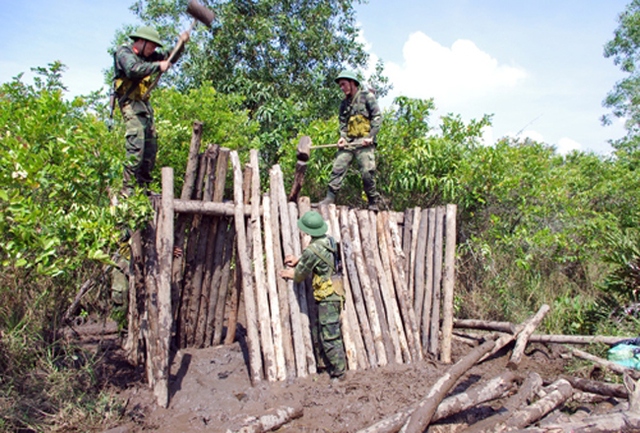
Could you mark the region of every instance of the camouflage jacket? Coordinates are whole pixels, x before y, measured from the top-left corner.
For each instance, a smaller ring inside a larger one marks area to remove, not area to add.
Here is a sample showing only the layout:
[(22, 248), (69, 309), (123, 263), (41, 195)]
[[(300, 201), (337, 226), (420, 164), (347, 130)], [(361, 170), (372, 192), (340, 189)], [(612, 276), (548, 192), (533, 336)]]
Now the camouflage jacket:
[[(121, 107), (133, 101), (140, 101), (141, 97), (146, 91), (147, 87), (151, 82), (151, 75), (160, 71), (160, 67), (159, 62), (168, 58), (168, 53), (156, 50), (150, 57), (144, 57), (135, 53), (131, 44), (126, 44), (118, 47), (114, 55), (114, 70), (115, 90), (118, 96)], [(137, 87), (124, 98), (131, 86)], [(181, 50), (176, 57), (177, 60), (182, 52)]]
[[(359, 89), (355, 96), (344, 98), (340, 105), (339, 112), (340, 136), (351, 142), (358, 138), (365, 138), (370, 137), (374, 139), (374, 143), (376, 143), (376, 136), (379, 131), (381, 123), (381, 112), (375, 97), (372, 93), (365, 89)], [(358, 127), (358, 120), (364, 121), (365, 125)], [(356, 125), (354, 129), (354, 121)]]
[[(334, 263), (335, 242), (327, 235), (319, 237), (313, 237), (309, 246), (304, 250), (300, 259), (295, 268), (294, 278), (294, 282), (298, 283), (304, 280), (313, 273), (321, 277), (329, 278), (333, 272), (333, 268), (327, 263)], [(321, 258), (318, 254), (322, 254)]]

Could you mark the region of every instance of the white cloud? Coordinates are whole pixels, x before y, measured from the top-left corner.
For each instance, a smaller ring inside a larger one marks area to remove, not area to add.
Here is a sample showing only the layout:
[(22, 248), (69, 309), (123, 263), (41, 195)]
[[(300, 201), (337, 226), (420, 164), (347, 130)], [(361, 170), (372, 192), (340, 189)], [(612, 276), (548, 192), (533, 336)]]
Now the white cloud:
[(566, 137), (562, 137), (558, 142), (556, 147), (559, 154), (564, 155), (569, 153), (574, 150), (582, 150), (583, 146), (576, 141)]
[(385, 71), (394, 87), (391, 97), (402, 95), (418, 98), (427, 98), (434, 97), (437, 106), (447, 108), (483, 98), (494, 93), (513, 88), (527, 77), (527, 73), (521, 68), (501, 64), (492, 56), (478, 48), (472, 41), (460, 39), (454, 42), (450, 48), (441, 45), (422, 32), (413, 32), (403, 46), (403, 64), (387, 62)]

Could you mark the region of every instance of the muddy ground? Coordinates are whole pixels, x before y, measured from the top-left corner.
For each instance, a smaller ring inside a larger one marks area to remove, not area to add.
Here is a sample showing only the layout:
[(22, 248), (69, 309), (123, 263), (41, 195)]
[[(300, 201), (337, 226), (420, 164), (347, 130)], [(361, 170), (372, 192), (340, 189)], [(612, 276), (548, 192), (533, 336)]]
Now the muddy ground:
[[(145, 383), (142, 369), (133, 367), (124, 360), (113, 325), (90, 324), (76, 328), (86, 347), (94, 349), (99, 346), (104, 358), (99, 371), (109, 391), (125, 404), (123, 418), (110, 424), (106, 430), (111, 433), (158, 432), (172, 433), (185, 432), (224, 432), (237, 430), (248, 416), (259, 416), (276, 407), (302, 405), (303, 415), (280, 428), (278, 432), (335, 433), (355, 432), (419, 401), (434, 383), (450, 366), (431, 360), (402, 365), (393, 365), (361, 371), (349, 371), (345, 381), (337, 382), (331, 380), (326, 373), (274, 383), (264, 381), (252, 387), (249, 379), (246, 356), (240, 343), (204, 349), (179, 350), (172, 362), (170, 381), (170, 403), (168, 409), (156, 407), (154, 395)], [(567, 360), (559, 356), (558, 347), (533, 344), (527, 348), (526, 356), (517, 372), (525, 376), (528, 371), (538, 372), (546, 381), (551, 382), (566, 374)], [(462, 377), (450, 394), (455, 394), (480, 381), (487, 381), (505, 371), (510, 352), (504, 351), (474, 367)], [(500, 408), (500, 401), (494, 401), (437, 423), (430, 428), (429, 432), (456, 432)], [(453, 348), (453, 361), (457, 361), (472, 349), (470, 345), (456, 341)], [(598, 373), (589, 366), (571, 374), (586, 377)]]

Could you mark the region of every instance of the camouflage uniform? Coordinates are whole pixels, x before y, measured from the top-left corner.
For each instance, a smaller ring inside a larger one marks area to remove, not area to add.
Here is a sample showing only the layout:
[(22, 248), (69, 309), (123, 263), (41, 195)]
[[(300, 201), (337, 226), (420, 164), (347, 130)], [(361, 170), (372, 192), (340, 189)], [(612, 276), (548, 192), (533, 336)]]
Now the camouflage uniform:
[(364, 190), (371, 204), (378, 202), (380, 196), (376, 189), (375, 178), (375, 156), (376, 136), (379, 131), (381, 123), (381, 113), (374, 95), (365, 89), (361, 89), (351, 98), (347, 97), (342, 101), (339, 111), (340, 137), (346, 139), (347, 143), (356, 145), (356, 140), (369, 137), (373, 138), (373, 145), (364, 147), (351, 146), (338, 150), (335, 158), (329, 184), (329, 191), (335, 196), (339, 190), (351, 161), (355, 158), (359, 164)]
[[(154, 120), (154, 112), (148, 98), (144, 99), (142, 97), (151, 82), (151, 75), (160, 71), (159, 61), (165, 60), (168, 56), (164, 53), (156, 51), (149, 57), (143, 57), (135, 53), (131, 45), (122, 45), (117, 49), (114, 57), (115, 79), (115, 88), (120, 108), (126, 127), (126, 160), (124, 164), (123, 188), (127, 193), (131, 192), (135, 184), (145, 186), (152, 181), (151, 173), (154, 167), (157, 153), (157, 137)], [(137, 86), (134, 90), (127, 95), (130, 86)]]
[(315, 341), (320, 343), (321, 349), (317, 355), (320, 366), (325, 361), (331, 366), (330, 371), (332, 377), (342, 377), (346, 370), (346, 359), (340, 321), (340, 315), (344, 301), (342, 296), (334, 292), (329, 294), (320, 292), (321, 283), (330, 279), (333, 269), (328, 263), (333, 263), (333, 256), (335, 249), (329, 237), (324, 235), (319, 237), (312, 237), (311, 243), (303, 252), (298, 263), (295, 268), (294, 282), (300, 283), (313, 273), (314, 296), (318, 306), (318, 326), (312, 330)]

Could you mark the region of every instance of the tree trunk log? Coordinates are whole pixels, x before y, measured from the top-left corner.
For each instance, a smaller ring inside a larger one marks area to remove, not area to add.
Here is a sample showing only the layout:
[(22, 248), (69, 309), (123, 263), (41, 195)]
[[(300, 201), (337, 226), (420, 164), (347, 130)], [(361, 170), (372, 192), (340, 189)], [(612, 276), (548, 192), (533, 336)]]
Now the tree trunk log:
[[(429, 209), (423, 209), (418, 219), (419, 223), (419, 229), (417, 233), (417, 241), (414, 255), (415, 261), (413, 269), (414, 275), (414, 294), (413, 303), (416, 317), (419, 323), (422, 347), (426, 350), (428, 347), (428, 340), (429, 324), (424, 325), (423, 314), (425, 306), (425, 277), (427, 270), (431, 267), (426, 256), (427, 256), (429, 237)], [(428, 314), (430, 314), (430, 304), (429, 302)], [(416, 220), (414, 217), (414, 225)]]
[(476, 329), (492, 331), (496, 331), (513, 334), (516, 332), (516, 325), (510, 322), (503, 322), (489, 321), (469, 319), (455, 319), (453, 323), (453, 328)]
[(517, 367), (521, 360), (528, 341), (533, 332), (541, 322), (550, 309), (549, 305), (543, 304), (536, 314), (524, 324), (524, 327), (518, 335), (514, 349), (510, 360), (507, 364), (509, 368), (517, 368)]
[(262, 364), (259, 335), (255, 308), (256, 308), (256, 303), (251, 270), (251, 262), (247, 252), (247, 242), (243, 208), (242, 175), (239, 158), (236, 151), (232, 151), (230, 155), (233, 168), (234, 188), (234, 201), (236, 205), (235, 218), (234, 218), (236, 229), (237, 251), (241, 272), (242, 286), (242, 290), (244, 294), (244, 299), (246, 319), (247, 337), (246, 337), (249, 359), (251, 381), (254, 386), (263, 379), (262, 370)]
[(356, 263), (356, 254), (354, 250), (350, 232), (349, 210), (345, 207), (339, 209), (340, 215), (340, 219), (342, 243), (342, 250), (344, 258), (344, 266), (349, 277), (350, 286), (354, 304), (354, 308), (357, 314), (359, 325), (362, 335), (367, 361), (367, 366), (378, 366), (374, 339), (365, 305), (364, 297)]
[(463, 430), (461, 433), (484, 433), (493, 427), (499, 424), (511, 416), (515, 410), (527, 404), (527, 403), (541, 387), (543, 382), (541, 376), (537, 373), (530, 373), (527, 377), (517, 393), (507, 400), (500, 411), (495, 414), (476, 423)]
[(567, 347), (573, 355), (579, 358), (594, 362), (602, 366), (607, 368), (616, 373), (621, 374), (628, 373), (632, 378), (636, 379), (640, 378), (640, 372), (629, 368), (627, 368), (621, 365), (590, 354), (581, 350), (571, 347)]
[[(507, 371), (486, 382), (479, 382), (470, 388), (465, 392), (446, 398), (441, 402), (432, 418), (433, 422), (443, 419), (471, 408), (500, 397), (506, 392), (513, 387), (516, 377), (512, 372)], [(416, 408), (411, 407), (390, 416), (367, 428), (358, 431), (358, 433), (394, 433), (398, 432), (407, 419)]]
[(245, 426), (234, 432), (227, 430), (227, 433), (264, 433), (275, 430), (289, 422), (303, 415), (303, 407), (299, 405), (295, 407), (281, 407), (269, 410), (266, 414), (259, 417), (251, 417), (245, 420)]
[(433, 272), (432, 295), (432, 305), (431, 320), (429, 336), (429, 351), (433, 356), (438, 356), (440, 320), (441, 296), (441, 288), (443, 261), (443, 248), (444, 226), (445, 208), (440, 206), (436, 208), (435, 235), (433, 254)]
[(425, 397), (419, 404), (409, 419), (404, 425), (401, 431), (404, 433), (421, 433), (429, 426), (437, 408), (444, 397), (455, 384), (461, 376), (467, 372), (482, 356), (490, 351), (495, 344), (494, 340), (488, 340), (473, 350), (463, 358), (453, 365), (448, 370), (431, 388)]
[(453, 325), (453, 313), (455, 274), (456, 240), (456, 205), (447, 205), (445, 220), (446, 225), (445, 236), (445, 243), (444, 277), (442, 286), (443, 296), (443, 307), (441, 361), (447, 364), (451, 364), (451, 356)]
[(363, 245), (361, 244), (360, 229), (358, 225), (358, 221), (354, 210), (349, 210), (348, 214), (349, 218), (349, 223), (352, 235), (352, 247), (363, 293), (363, 297), (366, 305), (375, 347), (378, 366), (383, 366), (388, 364), (386, 350), (383, 338), (381, 322), (377, 305), (373, 293), (372, 283), (369, 274), (368, 268), (365, 264), (363, 253)]
[(281, 321), (282, 339), (286, 371), (287, 377), (296, 377), (296, 367), (295, 356), (293, 346), (292, 334), (288, 296), (288, 282), (278, 276), (278, 271), (284, 268), (280, 224), (280, 218), (278, 192), (278, 187), (279, 183), (278, 179), (279, 169), (272, 168), (269, 173), (270, 181), (270, 195), (273, 247), (276, 276), (276, 284)]
[(289, 192), (288, 200), (292, 202), (297, 202), (299, 194), (301, 190), (304, 180), (307, 167), (307, 162), (297, 160), (296, 167), (294, 177), (290, 193)]
[(567, 376), (562, 376), (566, 380), (575, 388), (586, 392), (599, 394), (605, 396), (621, 398), (628, 398), (628, 393), (626, 388), (620, 384), (612, 384), (599, 381)]

